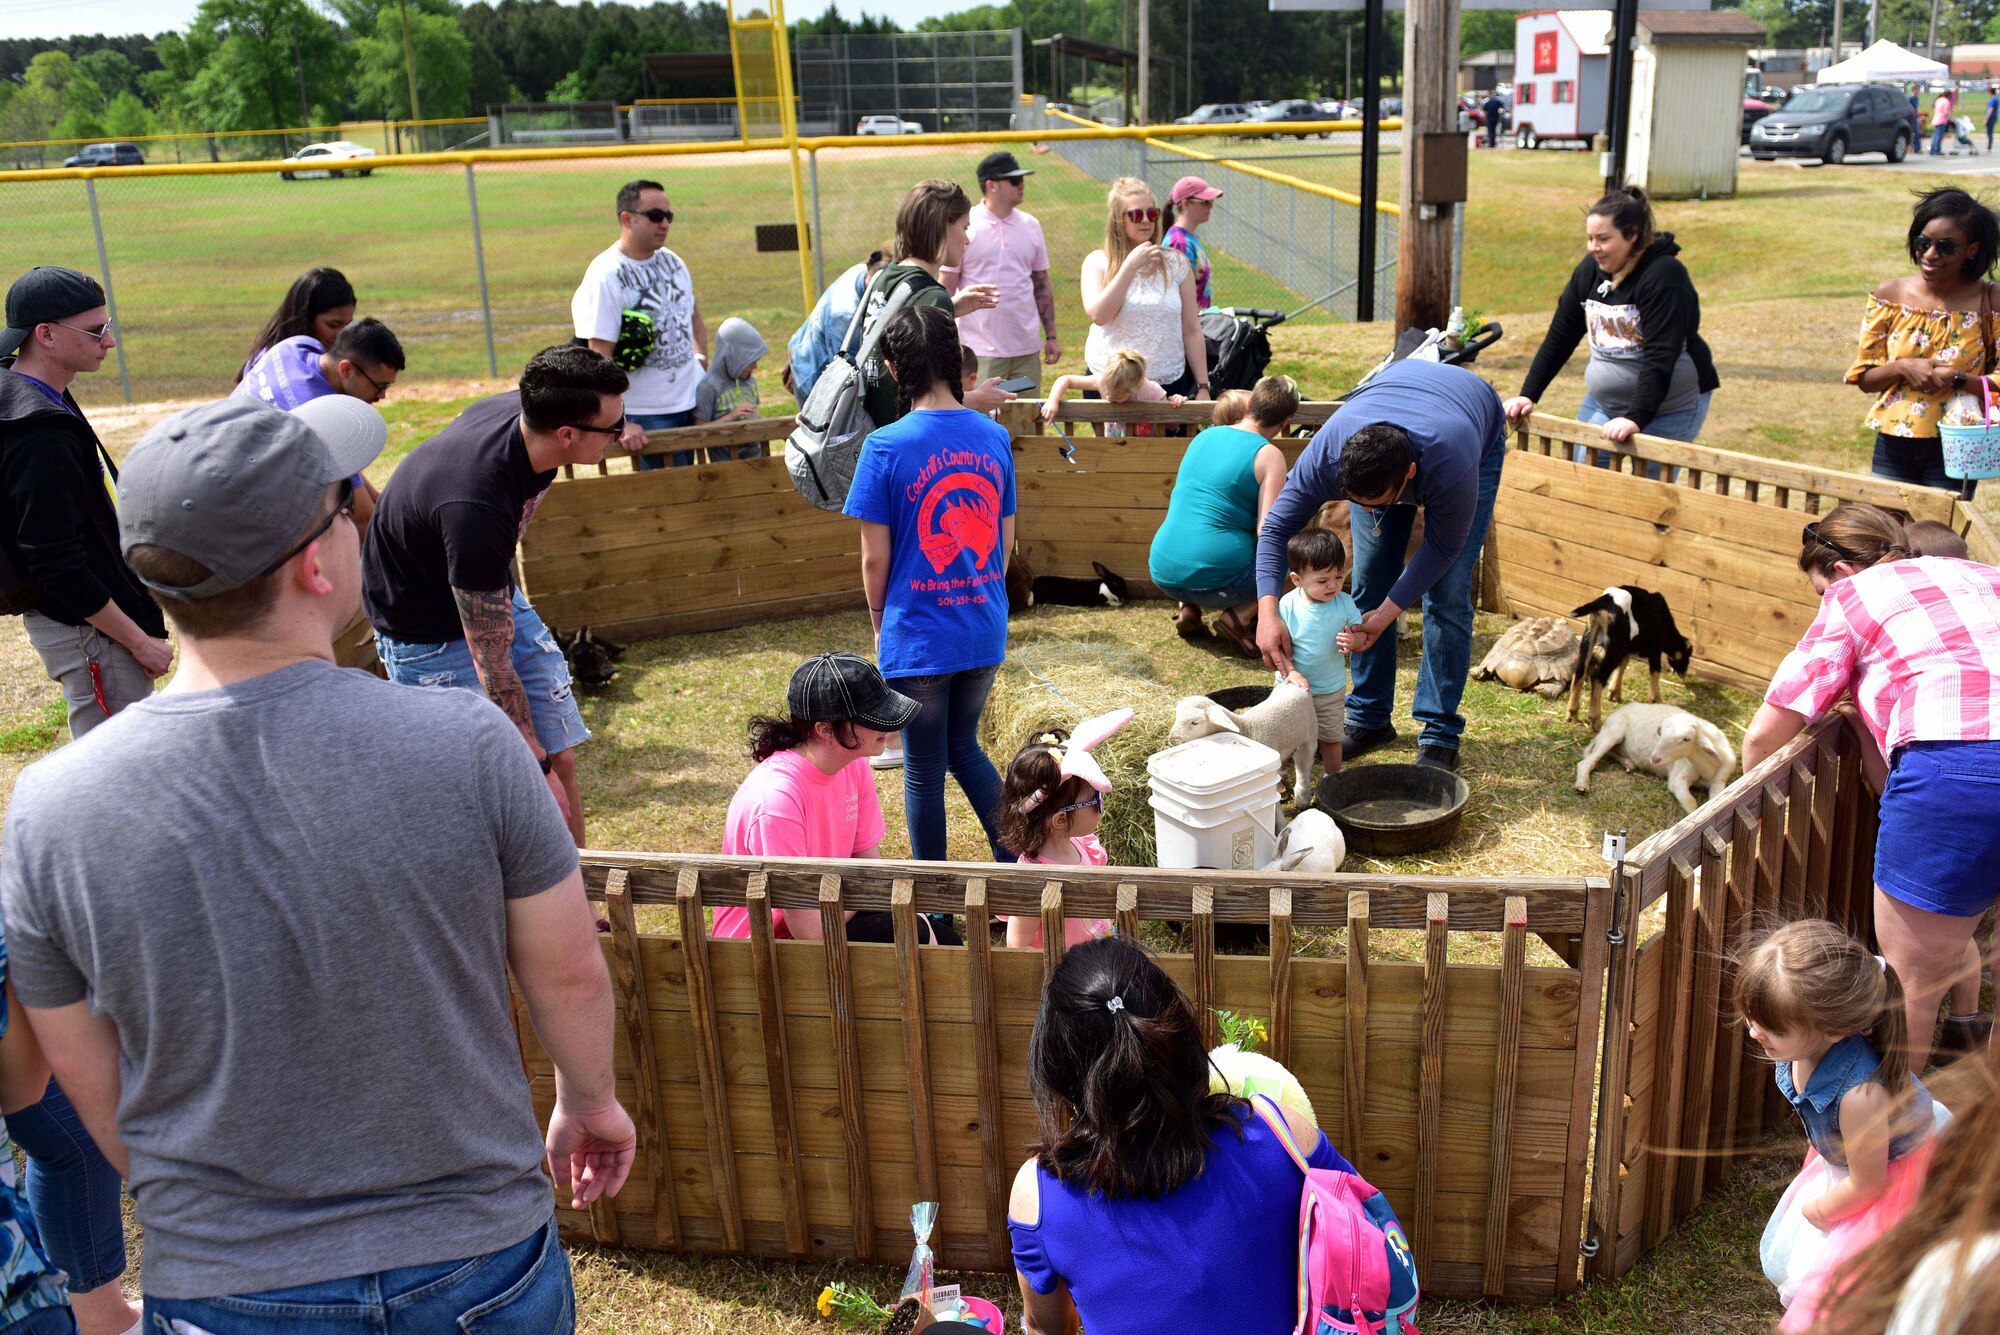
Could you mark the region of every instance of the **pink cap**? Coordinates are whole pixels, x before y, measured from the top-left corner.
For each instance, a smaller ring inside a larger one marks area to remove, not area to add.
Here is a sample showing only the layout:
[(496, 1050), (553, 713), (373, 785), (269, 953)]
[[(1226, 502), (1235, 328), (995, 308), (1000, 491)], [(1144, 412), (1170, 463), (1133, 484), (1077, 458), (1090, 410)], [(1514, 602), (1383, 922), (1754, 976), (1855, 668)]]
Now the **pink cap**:
[(1178, 180), (1170, 191), (1170, 202), (1177, 205), (1192, 199), (1212, 201), (1220, 197), (1223, 192), (1197, 176), (1186, 176)]

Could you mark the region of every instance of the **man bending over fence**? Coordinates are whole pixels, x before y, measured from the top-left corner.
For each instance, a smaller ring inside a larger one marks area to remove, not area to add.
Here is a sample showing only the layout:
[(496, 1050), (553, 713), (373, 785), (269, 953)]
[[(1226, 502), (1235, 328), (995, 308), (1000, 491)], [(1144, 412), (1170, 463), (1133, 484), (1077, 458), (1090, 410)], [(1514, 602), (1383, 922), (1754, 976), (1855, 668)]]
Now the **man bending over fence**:
[(364, 597), (382, 662), (392, 682), (482, 691), (511, 718), (537, 759), (580, 847), (585, 837), (573, 749), (590, 737), (574, 699), (567, 660), (514, 579), (512, 562), (517, 542), (560, 465), (598, 463), (628, 423), (621, 401), (628, 378), (615, 364), (589, 349), (559, 345), (532, 357), (516, 390), (474, 402), (438, 435), (420, 445), (397, 467), (378, 505), (364, 553)]

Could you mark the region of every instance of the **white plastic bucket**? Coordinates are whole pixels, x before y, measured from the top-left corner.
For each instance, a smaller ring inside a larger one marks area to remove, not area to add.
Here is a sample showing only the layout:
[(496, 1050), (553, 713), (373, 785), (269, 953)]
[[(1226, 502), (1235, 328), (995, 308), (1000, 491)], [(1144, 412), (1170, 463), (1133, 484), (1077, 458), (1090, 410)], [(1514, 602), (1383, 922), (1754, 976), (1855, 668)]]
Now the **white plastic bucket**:
[(1223, 733), (1201, 738), (1155, 754), (1147, 760), (1152, 792), (1148, 802), (1155, 814), (1156, 862), (1159, 867), (1251, 870), (1268, 862), (1275, 853), (1279, 799), (1278, 780), (1281, 759), (1275, 750), (1236, 734)]

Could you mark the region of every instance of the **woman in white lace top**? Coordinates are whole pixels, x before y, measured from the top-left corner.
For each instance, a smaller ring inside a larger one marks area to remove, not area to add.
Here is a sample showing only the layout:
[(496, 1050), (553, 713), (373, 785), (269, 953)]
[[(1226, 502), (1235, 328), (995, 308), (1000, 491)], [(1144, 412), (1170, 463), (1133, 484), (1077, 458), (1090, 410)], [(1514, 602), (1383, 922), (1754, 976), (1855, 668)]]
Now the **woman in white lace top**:
[(1143, 180), (1121, 177), (1110, 187), (1105, 245), (1088, 256), (1082, 265), (1081, 288), (1084, 308), (1092, 322), (1085, 346), (1085, 362), (1092, 373), (1101, 372), (1113, 353), (1129, 348), (1145, 357), (1150, 375), (1168, 394), (1210, 399), (1205, 345), (1198, 320), (1199, 308), (1192, 269), (1183, 254), (1161, 246), (1161, 211), (1153, 193)]

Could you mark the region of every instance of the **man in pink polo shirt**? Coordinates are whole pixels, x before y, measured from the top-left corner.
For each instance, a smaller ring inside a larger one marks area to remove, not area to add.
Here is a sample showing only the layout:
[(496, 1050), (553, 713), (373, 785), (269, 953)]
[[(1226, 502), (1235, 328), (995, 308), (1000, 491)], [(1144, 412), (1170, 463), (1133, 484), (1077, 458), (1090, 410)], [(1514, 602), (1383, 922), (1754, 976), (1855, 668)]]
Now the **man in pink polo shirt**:
[(1055, 365), (1061, 356), (1046, 245), (1040, 221), (1020, 207), (1031, 170), (1022, 168), (1012, 153), (1000, 151), (983, 158), (977, 171), (983, 199), (971, 212), (967, 244), (959, 268), (942, 270), (943, 285), (955, 294), (961, 285), (989, 283), (1000, 288), (997, 306), (965, 314), (958, 321), (961, 341), (978, 356), (980, 380), (1030, 378), (1034, 383), (1028, 394), (1040, 393), (1042, 365)]

